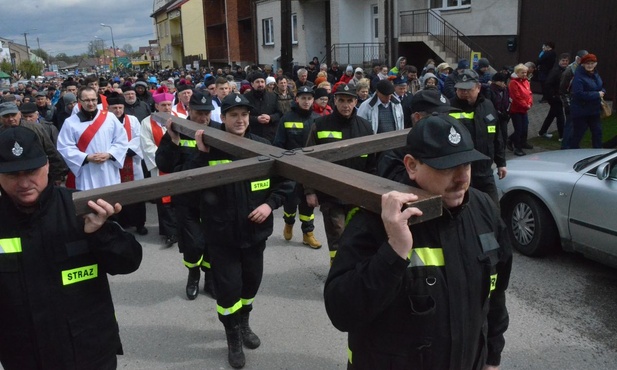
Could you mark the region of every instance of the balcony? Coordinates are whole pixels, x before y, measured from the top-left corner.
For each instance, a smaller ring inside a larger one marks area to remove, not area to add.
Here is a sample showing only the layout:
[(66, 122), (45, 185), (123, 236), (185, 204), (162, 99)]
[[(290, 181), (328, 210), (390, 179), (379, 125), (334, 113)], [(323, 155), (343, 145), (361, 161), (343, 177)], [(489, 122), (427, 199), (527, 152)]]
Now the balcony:
[(183, 44), (183, 35), (181, 34), (172, 34), (171, 37), (171, 45), (174, 46), (182, 46)]

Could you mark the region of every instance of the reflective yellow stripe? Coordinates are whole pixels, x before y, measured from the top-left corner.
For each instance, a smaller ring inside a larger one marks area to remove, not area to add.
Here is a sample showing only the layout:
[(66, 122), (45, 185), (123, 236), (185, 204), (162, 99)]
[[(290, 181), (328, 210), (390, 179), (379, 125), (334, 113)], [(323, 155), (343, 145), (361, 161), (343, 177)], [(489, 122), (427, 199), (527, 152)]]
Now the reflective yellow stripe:
[(335, 249), (334, 251), (330, 251), (329, 254), (330, 254), (330, 258), (333, 259), (336, 255), (337, 251)]
[[(295, 218), (296, 214), (297, 213), (290, 213), (284, 212), (284, 217), (291, 218)], [(302, 216), (299, 217), (302, 218)]]
[(251, 305), (254, 301), (254, 298), (247, 299), (243, 298), (241, 300), (243, 306)]
[(488, 133), (496, 133), (496, 126), (492, 125), (493, 126), (487, 126)]
[(209, 269), (211, 268), (211, 263), (208, 261), (204, 259), (201, 264), (201, 266), (206, 268)]
[(91, 279), (98, 277), (98, 264), (86, 266), (75, 268), (76, 269), (66, 270), (61, 272), (63, 285), (68, 285)]
[(187, 262), (186, 260), (183, 260), (184, 265), (188, 268), (191, 268), (198, 267), (202, 264), (203, 258), (203, 256), (201, 256), (198, 262), (194, 263)]
[(353, 364), (352, 357), (353, 357), (353, 353), (351, 349), (348, 347), (347, 351), (348, 353), (348, 360), (350, 364)]
[(496, 287), (497, 279), (497, 275), (499, 274), (495, 274), (491, 275), (490, 289), (489, 296)]
[(410, 261), (409, 265), (410, 267), (423, 266), (445, 266), (445, 262), (443, 254), (443, 250), (440, 248), (413, 248), (410, 253), (409, 256)]
[(345, 221), (345, 227), (350, 222), (353, 217), (360, 209), (359, 207), (354, 207), (347, 213)]
[(318, 139), (332, 138), (337, 139), (342, 139), (342, 132), (336, 131), (318, 131), (317, 134)]
[(364, 155), (359, 156), (362, 158), (367, 158), (368, 156), (368, 154), (364, 154)]
[(268, 189), (270, 186), (270, 179), (264, 179), (266, 180), (254, 181), (256, 182), (251, 182), (251, 191), (258, 191)]
[(179, 143), (181, 145), (179, 146), (188, 147), (196, 147), (196, 141), (194, 140), (185, 140), (181, 139)]
[(458, 119), (474, 119), (474, 112), (464, 113), (466, 112), (454, 112), (449, 114), (450, 116), (455, 118)]
[(309, 221), (314, 220), (314, 214), (312, 214), (309, 216), (300, 214), (299, 217), (300, 221), (304, 222), (308, 222)]
[(17, 237), (18, 238), (12, 238), (0, 239), (0, 254), (7, 253), (22, 253), (21, 239)]
[(222, 160), (217, 160), (209, 161), (208, 164), (210, 166), (214, 166), (222, 164), (230, 163), (233, 161), (226, 159)]
[(217, 311), (220, 315), (225, 316), (227, 316), (233, 314), (242, 308), (242, 302), (243, 301), (239, 300), (232, 307), (226, 308), (222, 307), (217, 304)]
[(305, 126), (303, 126), (303, 122), (284, 122), (284, 127), (287, 129), (301, 129)]

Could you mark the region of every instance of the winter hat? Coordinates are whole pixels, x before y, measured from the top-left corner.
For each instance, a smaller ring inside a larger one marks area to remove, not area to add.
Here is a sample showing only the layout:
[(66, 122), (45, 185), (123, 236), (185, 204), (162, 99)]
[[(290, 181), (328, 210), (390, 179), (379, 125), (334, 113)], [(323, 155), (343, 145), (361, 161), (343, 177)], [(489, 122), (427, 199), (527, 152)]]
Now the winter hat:
[(268, 85), (272, 83), (276, 83), (276, 81), (274, 77), (270, 76), (266, 78), (266, 85)]
[(480, 58), (478, 61), (478, 68), (488, 68), (490, 65), (489, 60), (486, 58)]
[(346, 68), (346, 72), (353, 72), (353, 67), (350, 65), (349, 64)]
[(463, 69), (468, 69), (469, 67), (469, 63), (467, 59), (462, 59), (460, 60), (459, 61), (457, 67), (458, 70)]
[(588, 62), (597, 62), (597, 58), (596, 55), (589, 53), (581, 58), (580, 63), (583, 64), (587, 63)]
[(318, 99), (322, 97), (328, 97), (328, 93), (326, 89), (324, 88), (317, 88), (315, 91), (315, 99)]

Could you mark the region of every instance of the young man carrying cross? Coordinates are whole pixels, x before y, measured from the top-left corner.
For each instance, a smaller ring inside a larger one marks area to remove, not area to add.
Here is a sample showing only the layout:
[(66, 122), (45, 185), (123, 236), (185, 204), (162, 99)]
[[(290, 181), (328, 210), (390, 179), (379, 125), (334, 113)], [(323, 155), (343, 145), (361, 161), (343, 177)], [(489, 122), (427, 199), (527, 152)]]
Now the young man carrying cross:
[[(260, 178), (241, 181), (205, 190), (201, 194), (201, 215), (204, 232), (210, 242), (209, 249), (217, 297), (217, 310), (219, 319), (225, 327), (228, 347), (228, 361), (233, 368), (244, 368), (245, 360), (242, 345), (253, 350), (261, 345), (260, 339), (249, 327), (249, 315), (263, 276), (263, 254), (267, 239), (273, 232), (273, 220), (272, 211), (282, 205), (287, 194), (293, 190), (290, 182), (279, 178)], [(267, 140), (248, 132), (250, 103), (243, 95), (232, 93), (223, 99), (221, 109), (222, 130), (238, 136), (268, 144)], [(190, 168), (223, 165), (237, 159), (220, 150), (205, 145), (203, 141), (203, 130), (196, 130), (195, 139), (199, 151), (190, 158)]]

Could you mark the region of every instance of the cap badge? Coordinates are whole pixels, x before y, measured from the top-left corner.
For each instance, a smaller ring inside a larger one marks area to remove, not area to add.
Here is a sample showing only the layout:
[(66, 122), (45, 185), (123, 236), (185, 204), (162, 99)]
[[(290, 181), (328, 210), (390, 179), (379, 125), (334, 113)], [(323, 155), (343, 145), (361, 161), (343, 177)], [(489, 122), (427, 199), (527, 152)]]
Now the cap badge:
[(236, 95), (235, 101), (236, 103), (240, 103), (241, 101), (241, 99), (239, 95)]
[(308, 88), (307, 87), (303, 87), (302, 91), (305, 92), (309, 91), (308, 90)]
[(461, 139), (461, 135), (457, 132), (453, 126), (452, 126), (450, 130), (450, 133), (448, 137), (449, 142), (454, 145), (458, 145), (460, 143)]
[(17, 157), (21, 156), (23, 153), (23, 147), (21, 147), (16, 141), (12, 149), (12, 153)]
[(346, 85), (345, 84), (344, 90), (347, 91), (349, 90), (349, 87)]
[(440, 97), (440, 101), (445, 104), (447, 101), (444, 95), (442, 94)]
[(461, 79), (463, 82), (466, 82), (468, 78), (466, 77), (468, 76), (464, 74)]
[(207, 100), (205, 96), (203, 98), (202, 96), (201, 102), (202, 104), (206, 104)]

